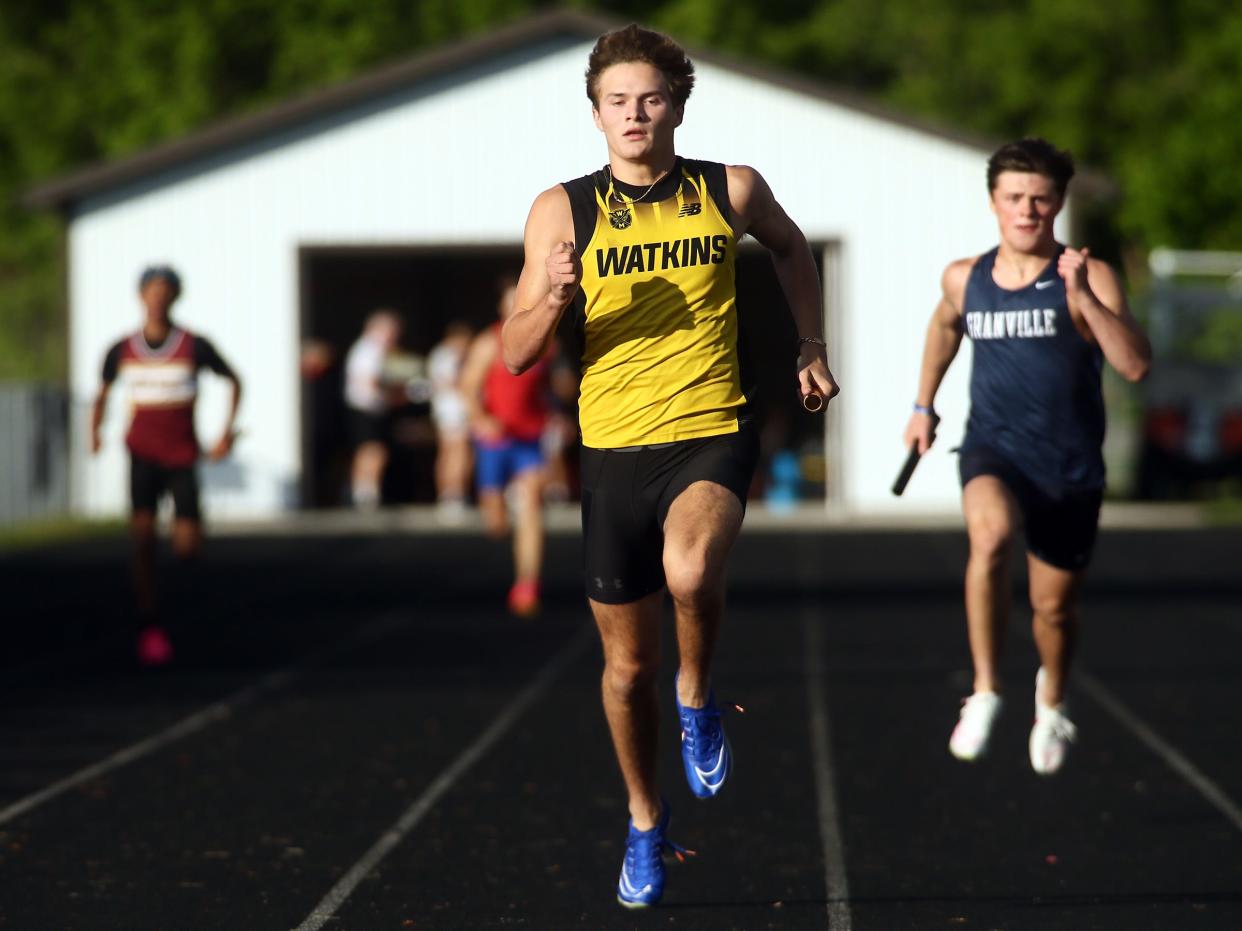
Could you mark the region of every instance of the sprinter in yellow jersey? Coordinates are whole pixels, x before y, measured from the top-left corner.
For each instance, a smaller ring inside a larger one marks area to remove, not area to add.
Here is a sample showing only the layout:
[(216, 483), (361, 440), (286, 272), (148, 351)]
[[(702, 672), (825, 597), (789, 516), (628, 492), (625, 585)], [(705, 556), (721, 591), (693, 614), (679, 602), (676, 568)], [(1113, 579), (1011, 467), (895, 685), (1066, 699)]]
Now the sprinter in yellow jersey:
[(525, 229), (525, 260), (513, 313), (502, 332), (505, 364), (516, 374), (540, 359), (570, 304), (581, 340), (582, 491), (586, 588), (604, 650), (603, 703), (628, 794), (631, 819), (617, 897), (627, 908), (653, 905), (664, 892), (663, 850), (676, 848), (664, 837), (670, 816), (656, 782), (657, 692), (660, 618), (665, 587), (674, 601), (680, 665), (675, 685), (684, 768), (693, 795), (708, 799), (722, 790), (733, 762), (711, 691), (710, 665), (724, 607), (724, 565), (739, 528), (758, 455), (738, 354), (733, 264), (738, 240), (747, 232), (770, 251), (799, 332), (797, 389), (827, 401), (839, 391), (827, 366), (821, 327), (821, 291), (813, 259), (803, 234), (780, 207), (764, 180), (754, 169), (678, 158), (673, 141), (694, 81), (694, 67), (681, 48), (664, 36), (633, 25), (599, 37), (585, 78), (594, 121), (607, 143), (609, 164), (594, 174), (548, 189), (535, 200)]

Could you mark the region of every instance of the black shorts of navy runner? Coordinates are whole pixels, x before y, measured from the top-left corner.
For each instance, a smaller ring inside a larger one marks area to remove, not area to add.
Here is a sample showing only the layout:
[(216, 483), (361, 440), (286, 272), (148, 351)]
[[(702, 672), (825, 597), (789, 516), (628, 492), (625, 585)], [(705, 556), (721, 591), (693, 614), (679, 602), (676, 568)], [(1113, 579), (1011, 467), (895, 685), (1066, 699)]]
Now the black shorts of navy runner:
[(1090, 562), (1098, 534), (1098, 526), (1103, 494), (1103, 488), (1059, 489), (1042, 486), (1006, 457), (984, 446), (960, 450), (959, 477), (963, 489), (974, 478), (985, 475), (997, 478), (1012, 495), (1021, 514), (1028, 552), (1050, 565), (1071, 572), (1083, 571)]
[[(898, 496), (902, 495), (922, 455), (918, 449), (917, 441), (912, 444), (905, 460), (891, 489), (893, 495)], [(932, 430), (933, 434), (940, 421), (939, 416), (932, 414)]]

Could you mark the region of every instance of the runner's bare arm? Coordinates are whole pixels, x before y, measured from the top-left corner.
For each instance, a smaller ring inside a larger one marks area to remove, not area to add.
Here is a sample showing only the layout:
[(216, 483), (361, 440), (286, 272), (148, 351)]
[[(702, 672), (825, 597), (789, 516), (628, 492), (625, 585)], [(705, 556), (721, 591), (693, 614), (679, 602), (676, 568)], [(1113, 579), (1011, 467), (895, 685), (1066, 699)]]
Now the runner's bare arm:
[[(770, 251), (777, 275), (793, 316), (799, 337), (823, 338), (822, 311), (822, 294), (819, 278), (809, 246), (801, 230), (787, 215), (760, 174), (749, 166), (726, 166), (730, 206), (734, 219), (734, 232), (738, 239), (748, 233)], [(810, 394), (819, 394), (826, 402), (839, 393), (839, 388), (827, 365), (825, 347), (802, 341), (799, 345), (798, 379), (800, 392), (804, 398)]]
[(1124, 291), (1116, 273), (1107, 263), (1090, 257), (1087, 249), (1078, 250), (1067, 247), (1058, 259), (1058, 272), (1064, 280), (1070, 308), (1082, 317), (1111, 366), (1126, 380), (1136, 383), (1147, 375), (1151, 362), (1151, 346), (1145, 333), (1130, 312)]
[(90, 448), (92, 453), (98, 453), (102, 445), (100, 430), (106, 411), (107, 402), (111, 387), (110, 382), (104, 381), (101, 385), (93, 405), (90, 424)]
[(505, 323), (502, 333), (504, 363), (511, 373), (520, 374), (541, 358), (547, 350), (561, 316), (576, 294), (581, 280), (581, 264), (573, 242), (573, 220), (568, 194), (560, 185), (542, 192), (536, 199), (529, 214), (524, 235), (525, 260), (516, 291), (514, 312)]
[(493, 420), (484, 409), (482, 401), (482, 390), (488, 369), (494, 360), (497, 349), (497, 342), (494, 333), (489, 327), (474, 338), (463, 362), (458, 388), (466, 406), (468, 419), (472, 432), (477, 436), (488, 440), (497, 432)]
[[(942, 295), (928, 323), (915, 403), (932, 410), (935, 396), (948, 369), (959, 349), (963, 333), (962, 307), (967, 279), (975, 258), (958, 260), (948, 265), (941, 276)], [(903, 436), (903, 445), (908, 448), (917, 442), (920, 454), (925, 453), (934, 441), (935, 422), (933, 416), (915, 411), (911, 416)]]
[(229, 410), (221, 436), (209, 453), (209, 458), (215, 461), (223, 459), (231, 452), (238, 435), (236, 427), (236, 420), (242, 397), (242, 385), (239, 377), (235, 374), (231, 374), (228, 378), (231, 392)]

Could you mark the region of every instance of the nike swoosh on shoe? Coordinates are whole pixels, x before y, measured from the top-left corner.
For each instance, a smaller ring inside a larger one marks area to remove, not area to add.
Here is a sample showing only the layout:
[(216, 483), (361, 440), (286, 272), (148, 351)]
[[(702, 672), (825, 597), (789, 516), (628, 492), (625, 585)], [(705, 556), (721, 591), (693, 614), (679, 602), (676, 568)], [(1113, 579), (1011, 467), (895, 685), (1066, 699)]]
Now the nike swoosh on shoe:
[(631, 897), (646, 894), (650, 892), (652, 888), (650, 882), (640, 889), (635, 887), (628, 879), (623, 871), (620, 878), (620, 883), (625, 894)]
[(716, 763), (710, 770), (703, 770), (696, 765), (694, 768), (700, 779), (706, 783), (720, 772), (725, 762), (725, 749), (723, 744), (720, 749)]

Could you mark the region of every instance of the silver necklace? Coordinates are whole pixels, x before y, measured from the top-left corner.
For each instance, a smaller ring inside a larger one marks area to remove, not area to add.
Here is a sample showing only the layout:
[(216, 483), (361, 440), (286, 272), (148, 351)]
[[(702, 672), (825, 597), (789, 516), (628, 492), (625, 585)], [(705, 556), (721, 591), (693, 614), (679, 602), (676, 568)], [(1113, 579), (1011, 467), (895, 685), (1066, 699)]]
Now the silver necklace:
[[(642, 194), (636, 197), (627, 198), (630, 203), (640, 203), (669, 172), (669, 168), (662, 172), (657, 177)], [(615, 197), (624, 204), (627, 199), (615, 186), (616, 179), (611, 174), (610, 165), (606, 165), (605, 169), (609, 176), (609, 187)]]

